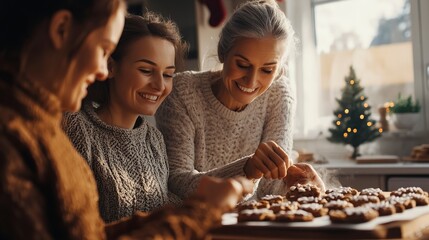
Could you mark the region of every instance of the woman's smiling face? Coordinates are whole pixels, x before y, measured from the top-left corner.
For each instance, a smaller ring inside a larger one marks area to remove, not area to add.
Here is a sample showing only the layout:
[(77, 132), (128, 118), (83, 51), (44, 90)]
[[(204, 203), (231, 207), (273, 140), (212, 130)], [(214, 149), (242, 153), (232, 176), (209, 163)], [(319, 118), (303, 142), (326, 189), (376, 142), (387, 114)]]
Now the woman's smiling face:
[(237, 40), (234, 45), (228, 53), (225, 58), (223, 70), (223, 77), (221, 91), (219, 100), (229, 108), (234, 109), (244, 107), (253, 101), (259, 96), (263, 94), (270, 86), (277, 75), (278, 70), (282, 61), (286, 47), (284, 41), (276, 39), (273, 37), (265, 37), (260, 39), (248, 38), (242, 38)]
[(162, 38), (153, 36), (147, 36), (136, 40), (129, 45), (125, 53), (118, 62), (113, 61), (112, 74), (109, 85), (110, 91), (110, 102), (120, 106), (123, 110), (135, 115), (154, 115), (160, 105), (172, 90), (173, 84), (173, 78), (175, 71), (175, 49), (172, 43)]

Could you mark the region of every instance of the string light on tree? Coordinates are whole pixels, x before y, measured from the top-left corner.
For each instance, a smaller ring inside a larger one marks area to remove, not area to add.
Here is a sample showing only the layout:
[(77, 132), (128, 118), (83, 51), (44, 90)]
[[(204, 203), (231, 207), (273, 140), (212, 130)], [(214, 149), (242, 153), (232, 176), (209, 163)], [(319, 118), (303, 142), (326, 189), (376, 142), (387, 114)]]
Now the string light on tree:
[(331, 136), (327, 138), (329, 141), (337, 143), (348, 144), (354, 148), (352, 158), (359, 156), (359, 146), (364, 143), (372, 141), (380, 136), (383, 130), (375, 127), (375, 120), (371, 119), (371, 106), (366, 101), (369, 99), (363, 93), (363, 89), (360, 85), (360, 81), (356, 76), (355, 71), (351, 65), (349, 75), (345, 77), (345, 85), (342, 91), (341, 98), (337, 99), (338, 107), (334, 112), (335, 119), (333, 121), (333, 127), (329, 129)]

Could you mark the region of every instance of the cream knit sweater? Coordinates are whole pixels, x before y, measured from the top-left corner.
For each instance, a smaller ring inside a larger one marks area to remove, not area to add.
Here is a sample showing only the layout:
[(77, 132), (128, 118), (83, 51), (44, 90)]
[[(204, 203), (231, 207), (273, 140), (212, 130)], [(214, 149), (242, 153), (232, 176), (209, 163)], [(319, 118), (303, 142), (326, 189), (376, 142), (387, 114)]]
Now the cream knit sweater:
[[(220, 72), (209, 72), (186, 72), (178, 74), (175, 78), (173, 91), (161, 106), (156, 115), (157, 126), (163, 134), (165, 139), (170, 168), (169, 187), (172, 192), (183, 198), (190, 194), (195, 188), (201, 175), (207, 175), (225, 178), (244, 174), (243, 168), (246, 161), (256, 150), (260, 143), (272, 140), (276, 142), (290, 155), (292, 147), (292, 137), (295, 108), (295, 96), (291, 82), (284, 77), (276, 79), (268, 90), (240, 112), (233, 111), (225, 107), (212, 93), (211, 85), (220, 78)], [(285, 194), (283, 180), (262, 180), (259, 184), (257, 197), (267, 194)]]

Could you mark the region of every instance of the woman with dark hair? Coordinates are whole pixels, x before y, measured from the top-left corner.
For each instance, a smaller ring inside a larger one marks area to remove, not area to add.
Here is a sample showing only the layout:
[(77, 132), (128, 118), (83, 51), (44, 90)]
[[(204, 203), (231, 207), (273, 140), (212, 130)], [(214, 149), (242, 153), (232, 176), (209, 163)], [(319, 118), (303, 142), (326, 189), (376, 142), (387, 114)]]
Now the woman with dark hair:
[(103, 218), (107, 222), (115, 221), (123, 217), (130, 216), (137, 210), (150, 211), (170, 202), (179, 203), (180, 199), (175, 195), (168, 192), (168, 164), (164, 141), (161, 133), (141, 115), (153, 115), (161, 103), (171, 91), (173, 86), (173, 78), (176, 68), (180, 68), (187, 45), (182, 40), (178, 29), (172, 21), (164, 20), (160, 15), (148, 12), (144, 16), (126, 15), (124, 30), (116, 48), (109, 61), (109, 73), (106, 81), (96, 83), (89, 88), (87, 98), (81, 111), (64, 115), (63, 128), (77, 149), (87, 161), (95, 176), (100, 196), (100, 212)]
[[(88, 165), (76, 151), (60, 127), (61, 118), (63, 111), (77, 111), (86, 93), (86, 88), (96, 80), (105, 80), (108, 74), (107, 60), (119, 40), (124, 25), (125, 3), (121, 0), (42, 0), (38, 1), (22, 0), (20, 1), (3, 1), (0, 5), (0, 27), (2, 34), (0, 41), (0, 226), (0, 239), (111, 239), (126, 235), (131, 238), (155, 238), (168, 237), (178, 239), (203, 237), (208, 229), (220, 220), (222, 212), (232, 207), (247, 190), (248, 186), (244, 179), (235, 179), (223, 180), (206, 178), (201, 184), (195, 195), (186, 201), (181, 208), (164, 208), (148, 216), (138, 213), (132, 217), (106, 226), (99, 213), (97, 188), (95, 180)], [(213, 197), (208, 189), (216, 194)]]

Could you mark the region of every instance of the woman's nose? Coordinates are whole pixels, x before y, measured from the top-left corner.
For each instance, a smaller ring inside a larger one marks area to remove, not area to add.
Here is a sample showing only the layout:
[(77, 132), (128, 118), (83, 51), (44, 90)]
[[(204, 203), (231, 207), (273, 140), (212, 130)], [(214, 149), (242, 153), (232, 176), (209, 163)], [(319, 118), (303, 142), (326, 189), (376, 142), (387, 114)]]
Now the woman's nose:
[(255, 69), (251, 69), (247, 72), (246, 77), (246, 82), (250, 85), (251, 85), (255, 82), (256, 82), (258, 76), (257, 75), (257, 71), (253, 70)]
[(154, 77), (154, 78), (151, 82), (152, 87), (157, 90), (162, 91), (165, 89), (164, 78), (162, 74), (156, 74)]
[(100, 80), (104, 80), (106, 79), (108, 75), (108, 71), (107, 62), (106, 60), (103, 60), (101, 64), (100, 64), (96, 74), (96, 79)]

